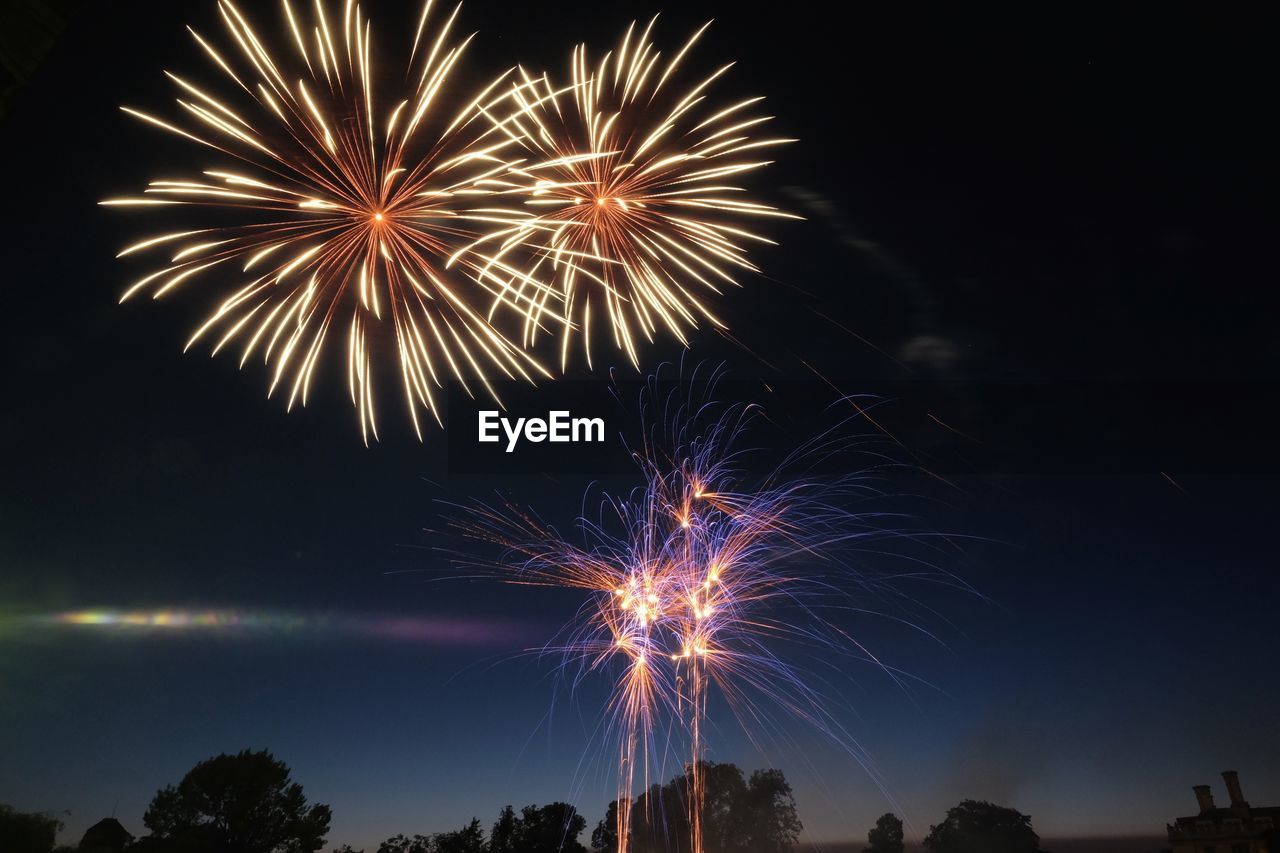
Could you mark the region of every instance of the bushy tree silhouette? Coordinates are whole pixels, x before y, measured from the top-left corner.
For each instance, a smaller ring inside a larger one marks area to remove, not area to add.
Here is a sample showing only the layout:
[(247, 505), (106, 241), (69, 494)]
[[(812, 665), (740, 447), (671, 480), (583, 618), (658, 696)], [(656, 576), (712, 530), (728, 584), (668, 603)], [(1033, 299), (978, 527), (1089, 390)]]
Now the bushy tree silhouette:
[(486, 848), (483, 830), (478, 819), (474, 819), (465, 827), (456, 831), (437, 834), (433, 838), (433, 848), (432, 853), (485, 853)]
[[(748, 779), (745, 794), (747, 847), (738, 849), (755, 853), (788, 853), (798, 841), (802, 825), (797, 813), (792, 789), (781, 770), (773, 769), (755, 770)], [(734, 848), (725, 846), (726, 851)]]
[(489, 853), (517, 853), (516, 843), (518, 839), (519, 821), (512, 807), (508, 804), (502, 810), (491, 831), (489, 843)]
[(948, 811), (944, 822), (931, 827), (930, 833), (924, 840), (924, 847), (931, 853), (1045, 853), (1039, 849), (1039, 837), (1032, 829), (1030, 817), (1010, 808), (998, 806), (984, 801), (965, 800)]
[(289, 768), (266, 751), (254, 752), (246, 750), (234, 755), (222, 754), (197, 764), (177, 785), (158, 791), (143, 819), (152, 835), (142, 847), (157, 851), (229, 853), (315, 853), (322, 848), (332, 815), (328, 805), (308, 805), (302, 787), (291, 780)]
[(0, 851), (7, 853), (50, 853), (54, 847), (57, 833), (62, 827), (61, 822), (47, 815), (20, 812), (7, 805), (0, 804)]
[(522, 853), (586, 853), (586, 849), (577, 839), (586, 826), (586, 820), (568, 803), (556, 802), (543, 807), (525, 806), (517, 823), (517, 840), (516, 849)]
[(864, 849), (863, 853), (904, 853), (904, 833), (902, 820), (891, 813), (886, 813), (877, 819), (875, 826), (868, 833), (869, 846)]
[(605, 817), (597, 825), (593, 831), (591, 839), (593, 849), (602, 853), (615, 853), (618, 849), (617, 819), (618, 815), (618, 800), (609, 802)]
[(382, 842), (376, 853), (588, 853), (577, 840), (587, 824), (572, 805), (558, 802), (543, 806), (531, 805), (524, 807), (518, 816), (510, 805), (503, 808), (487, 842), (479, 820), (475, 819), (460, 830), (432, 835), (396, 835)]
[(409, 837), (402, 834), (398, 834), (383, 841), (377, 849), (377, 853), (431, 853), (432, 841), (430, 837), (422, 835), (416, 835)]
[[(783, 773), (777, 770), (759, 770), (746, 777), (736, 765), (704, 762), (699, 766), (703, 789), (702, 828), (705, 853), (789, 853), (797, 842), (802, 826), (797, 814), (791, 788)], [(687, 771), (664, 785), (653, 785), (632, 803), (630, 849), (637, 853), (688, 853), (690, 848), (689, 801), (691, 794), (691, 773)], [(612, 853), (618, 849), (616, 822), (618, 805), (615, 801), (592, 835), (593, 847), (603, 853)]]

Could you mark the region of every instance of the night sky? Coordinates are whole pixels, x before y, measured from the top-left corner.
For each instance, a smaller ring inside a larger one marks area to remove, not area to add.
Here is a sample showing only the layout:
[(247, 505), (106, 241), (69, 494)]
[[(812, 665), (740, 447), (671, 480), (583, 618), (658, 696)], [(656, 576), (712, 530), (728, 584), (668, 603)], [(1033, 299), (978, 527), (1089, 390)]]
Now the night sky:
[[(714, 16), (698, 61), (737, 59), (721, 97), (765, 95), (779, 133), (800, 138), (750, 184), (761, 196), (806, 218), (771, 228), (780, 245), (753, 256), (765, 271), (717, 302), (736, 340), (701, 330), (688, 354), (666, 339), (645, 351), (646, 368), (670, 360), (723, 365), (783, 425), (758, 440), (777, 451), (814, 401), (875, 394), (903, 471), (891, 481), (923, 526), (950, 537), (939, 562), (973, 588), (928, 591), (935, 640), (871, 616), (851, 626), (875, 653), (919, 679), (905, 690), (871, 666), (846, 663), (843, 719), (920, 835), (960, 798), (988, 798), (1031, 814), (1042, 837), (1162, 833), (1165, 821), (1194, 810), (1190, 786), (1236, 768), (1254, 805), (1280, 803), (1275, 550), (1280, 464), (1275, 445), (1274, 89), (1277, 65), (1265, 22), (1207, 6), (1038, 4), (1020, 11), (871, 4), (837, 20), (825, 4), (671, 3), (656, 34), (668, 46)], [(0, 801), (30, 811), (67, 811), (64, 842), (112, 811), (137, 836), (148, 800), (204, 757), (265, 746), (289, 764), (311, 798), (334, 806), (330, 846), (491, 821), (502, 805), (573, 800), (594, 826), (613, 788), (588, 743), (601, 688), (570, 698), (551, 661), (528, 654), (576, 612), (577, 595), (462, 580), (444, 550), (465, 547), (439, 533), (448, 503), (501, 493), (564, 522), (577, 512), (591, 472), (516, 465), (505, 475), (461, 472), (450, 446), (470, 438), (430, 429), (419, 445), (389, 405), (382, 443), (364, 448), (336, 367), (305, 411), (266, 398), (263, 369), (180, 351), (210, 292), (115, 304), (143, 268), (113, 258), (135, 236), (164, 229), (159, 217), (106, 211), (95, 203), (212, 159), (128, 119), (117, 105), (169, 110), (163, 68), (209, 77), (182, 25), (215, 31), (213, 3), (98, 3), (78, 14), (0, 124), (5, 175), (3, 348), (6, 392), (0, 414)], [(478, 83), (515, 61), (563, 73), (573, 43), (612, 44), (630, 20), (660, 10), (642, 3), (511, 4), (473, 0), (463, 9), (464, 29), (480, 31), (459, 82)], [(891, 801), (856, 763), (797, 726), (793, 744), (759, 754), (726, 724), (708, 756), (747, 767), (780, 766), (794, 785), (808, 841), (859, 838)], [(40, 624), (39, 616), (95, 608), (240, 613), (239, 629), (130, 631)], [(627, 485), (623, 435), (634, 428), (634, 411), (611, 402), (601, 375), (641, 376), (602, 347), (595, 379), (570, 375), (609, 418), (609, 486)], [(375, 2), (374, 26), (410, 12)]]

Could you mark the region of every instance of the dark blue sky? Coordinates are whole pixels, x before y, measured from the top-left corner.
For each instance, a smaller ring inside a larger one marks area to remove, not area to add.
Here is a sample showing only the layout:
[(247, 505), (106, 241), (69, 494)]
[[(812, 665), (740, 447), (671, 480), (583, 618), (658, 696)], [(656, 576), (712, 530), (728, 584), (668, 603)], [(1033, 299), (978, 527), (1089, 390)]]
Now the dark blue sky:
[[(704, 2), (665, 13), (660, 35), (670, 41), (714, 15), (706, 59), (739, 58), (726, 91), (767, 95), (782, 132), (801, 138), (759, 189), (808, 218), (777, 229), (782, 246), (758, 257), (767, 272), (724, 300), (726, 317), (752, 352), (705, 333), (693, 353), (778, 389), (765, 401), (783, 422), (819, 397), (803, 359), (848, 393), (882, 393), (901, 459), (944, 475), (895, 479), (925, 526), (955, 538), (943, 561), (977, 592), (930, 591), (938, 644), (871, 616), (851, 626), (877, 653), (926, 682), (906, 693), (873, 668), (841, 662), (846, 723), (921, 833), (961, 797), (989, 798), (1031, 813), (1042, 836), (1153, 832), (1192, 807), (1189, 787), (1234, 767), (1254, 804), (1279, 802), (1273, 523), (1280, 490), (1268, 408), (1276, 393), (1273, 273), (1261, 200), (1275, 172), (1258, 98), (1275, 65), (1261, 50), (1258, 24), (1188, 9), (1082, 11), (1073, 5), (1021, 13), (880, 11), (839, 23), (803, 6), (788, 14)], [(3, 453), (0, 540), (0, 801), (31, 810), (70, 810), (68, 839), (113, 809), (136, 835), (149, 797), (204, 757), (265, 746), (289, 763), (311, 797), (334, 805), (333, 843), (369, 844), (394, 833), (446, 830), (510, 804), (572, 799), (595, 824), (613, 788), (588, 742), (599, 692), (568, 699), (549, 662), (525, 655), (575, 612), (576, 596), (454, 580), (439, 547), (440, 503), (504, 490), (555, 518), (571, 518), (589, 477), (556, 471), (450, 476), (448, 442), (436, 431), (421, 446), (393, 427), (382, 444), (365, 450), (334, 380), (312, 407), (289, 415), (262, 398), (260, 374), (180, 351), (200, 300), (116, 307), (117, 294), (135, 271), (112, 257), (138, 228), (93, 204), (191, 156), (124, 119), (116, 104), (164, 104), (161, 70), (199, 67), (180, 27), (210, 21), (209, 3), (184, 10), (147, 2), (82, 11), (0, 127), (6, 169)], [(786, 770), (811, 839), (859, 837), (890, 802), (856, 762), (796, 727), (796, 746), (758, 755), (728, 725), (715, 739), (711, 758)], [(512, 57), (560, 68), (576, 39), (607, 41), (649, 6), (569, 4), (562, 15), (475, 0), (463, 13), (481, 34), (469, 68), (480, 79)], [(32, 616), (93, 608), (236, 612), (247, 623), (236, 629), (131, 631), (33, 624)], [(592, 386), (610, 415), (610, 436), (630, 425)], [(680, 357), (672, 346), (656, 346), (650, 362)], [(820, 319), (833, 316), (874, 347)]]

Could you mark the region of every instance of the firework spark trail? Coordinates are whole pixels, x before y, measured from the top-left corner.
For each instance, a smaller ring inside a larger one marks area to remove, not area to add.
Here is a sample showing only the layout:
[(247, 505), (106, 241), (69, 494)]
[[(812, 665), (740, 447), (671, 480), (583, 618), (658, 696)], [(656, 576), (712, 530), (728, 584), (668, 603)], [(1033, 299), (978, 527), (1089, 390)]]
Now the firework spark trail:
[[(732, 181), (769, 163), (762, 152), (792, 139), (753, 136), (771, 117), (753, 115), (759, 97), (711, 107), (708, 97), (713, 84), (732, 66), (732, 62), (687, 86), (681, 82), (685, 58), (709, 24), (702, 27), (667, 61), (649, 37), (656, 17), (639, 33), (634, 22), (618, 46), (593, 65), (584, 44), (573, 49), (568, 85), (558, 89), (548, 76), (531, 76), (521, 68), (510, 93), (516, 110), (487, 114), (495, 129), (527, 152), (529, 158), (491, 182), (499, 193), (512, 197), (517, 204), (485, 211), (509, 226), (494, 230), (469, 247), (489, 246), (493, 265), (522, 252), (534, 258), (525, 276), (511, 276), (493, 306), (537, 304), (536, 310), (523, 310), (524, 342), (530, 345), (545, 328), (541, 311), (553, 311), (561, 330), (560, 363), (565, 370), (574, 334), (580, 336), (587, 364), (591, 364), (592, 297), (603, 304), (615, 346), (639, 367), (639, 345), (667, 332), (687, 346), (689, 332), (703, 321), (724, 328), (706, 300), (735, 282), (734, 271), (756, 271), (745, 247), (773, 241), (740, 225), (738, 220), (762, 217), (799, 218), (752, 200)], [(538, 289), (535, 282), (544, 275), (556, 290)]]
[(687, 399), (679, 402), (673, 418), (659, 417), (636, 453), (645, 484), (624, 498), (605, 498), (600, 522), (581, 521), (585, 544), (575, 545), (532, 515), (513, 506), (475, 507), (460, 525), (466, 534), (502, 545), (515, 569), (511, 582), (579, 589), (590, 596), (576, 620), (548, 649), (563, 655), (563, 667), (579, 676), (606, 671), (615, 676), (604, 727), (618, 743), (618, 835), (621, 852), (626, 850), (632, 817), (628, 804), (638, 781), (647, 789), (664, 727), (675, 724), (688, 743), (690, 850), (701, 851), (704, 789), (701, 768), (710, 695), (721, 696), (757, 747), (777, 708), (786, 718), (802, 720), (846, 749), (875, 776), (866, 756), (838, 721), (827, 698), (788, 659), (787, 650), (805, 646), (870, 661), (898, 681), (898, 676), (827, 615), (853, 610), (848, 599), (854, 589), (876, 594), (881, 580), (858, 571), (843, 558), (878, 541), (906, 535), (890, 513), (852, 513), (843, 507), (879, 493), (865, 474), (826, 481), (787, 473), (849, 447), (835, 432), (823, 435), (788, 456), (782, 467), (758, 481), (746, 481), (740, 441), (759, 408), (746, 405), (716, 409)]
[[(291, 39), (286, 50), (276, 52), (230, 0), (218, 4), (230, 51), (190, 29), (202, 52), (215, 65), (228, 96), (169, 72), (185, 122), (168, 121), (126, 106), (125, 113), (225, 156), (231, 164), (191, 178), (154, 180), (141, 196), (103, 201), (110, 206), (190, 206), (208, 215), (229, 210), (242, 224), (189, 229), (152, 236), (126, 247), (120, 257), (150, 250), (172, 250), (168, 262), (128, 287), (121, 301), (144, 291), (158, 298), (197, 278), (221, 274), (242, 279), (191, 336), (187, 346), (209, 337), (215, 354), (236, 340), (242, 343), (241, 367), (256, 351), (270, 367), (270, 391), (286, 386), (289, 407), (306, 400), (331, 332), (346, 330), (347, 381), (366, 442), (377, 435), (374, 389), (375, 350), (389, 323), (407, 406), (420, 439), (419, 407), (439, 420), (434, 391), (450, 375), (466, 386), (469, 376), (492, 393), (489, 375), (527, 379), (548, 374), (533, 357), (494, 328), (478, 306), (495, 300), (546, 323), (558, 316), (554, 293), (502, 259), (456, 248), (477, 237), (490, 217), (473, 209), (477, 199), (493, 192), (486, 180), (515, 166), (503, 153), (518, 145), (477, 117), (494, 115), (504, 74), (451, 117), (446, 112), (444, 89), (472, 37), (454, 39), (457, 8), (439, 25), (431, 21), (431, 2), (423, 8), (409, 55), (404, 98), (387, 104), (373, 89), (381, 64), (369, 19), (349, 0), (338, 16), (327, 13), (322, 0), (299, 13), (285, 0), (281, 8)], [(445, 273), (450, 256), (462, 274)]]

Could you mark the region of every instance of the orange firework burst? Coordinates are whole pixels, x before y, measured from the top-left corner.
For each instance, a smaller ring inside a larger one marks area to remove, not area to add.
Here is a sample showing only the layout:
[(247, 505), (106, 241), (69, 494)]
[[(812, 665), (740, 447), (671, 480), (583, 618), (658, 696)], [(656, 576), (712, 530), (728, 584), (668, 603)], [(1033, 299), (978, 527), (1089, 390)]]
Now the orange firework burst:
[(450, 36), (457, 10), (441, 25), (429, 28), (430, 2), (423, 10), (409, 55), (405, 97), (386, 102), (374, 92), (375, 58), (371, 22), (348, 0), (339, 16), (326, 13), (321, 1), (301, 15), (284, 0), (282, 30), (291, 34), (291, 46), (277, 55), (230, 0), (218, 5), (232, 49), (224, 51), (192, 29), (191, 34), (232, 91), (225, 97), (172, 73), (185, 124), (172, 123), (127, 107), (124, 111), (187, 140), (213, 148), (232, 162), (196, 177), (152, 181), (142, 196), (104, 201), (116, 206), (193, 206), (228, 209), (253, 221), (160, 234), (128, 246), (120, 256), (162, 247), (173, 250), (167, 262), (129, 287), (121, 300), (147, 290), (155, 299), (208, 272), (232, 272), (239, 281), (193, 334), (187, 346), (209, 337), (214, 354), (234, 342), (242, 345), (241, 366), (257, 352), (270, 366), (270, 391), (286, 385), (289, 405), (305, 403), (328, 339), (345, 331), (349, 390), (366, 440), (377, 435), (374, 399), (375, 352), (381, 340), (393, 338), (403, 389), (415, 430), (421, 438), (419, 408), (439, 419), (433, 392), (448, 376), (489, 386), (489, 375), (529, 379), (546, 372), (528, 353), (502, 335), (474, 305), (494, 299), (550, 317), (544, 288), (500, 259), (467, 251), (456, 257), (461, 275), (445, 273), (446, 262), (460, 243), (475, 239), (485, 216), (472, 209), (475, 197), (487, 194), (486, 179), (514, 167), (502, 153), (516, 143), (476, 117), (494, 114), (490, 97), (501, 77), (459, 110), (445, 107), (444, 87), (469, 41)]
[[(704, 321), (722, 327), (705, 300), (735, 282), (734, 272), (757, 269), (746, 256), (747, 244), (773, 242), (740, 226), (742, 218), (791, 216), (750, 199), (731, 181), (770, 162), (759, 155), (763, 150), (792, 140), (752, 136), (770, 118), (752, 114), (761, 98), (752, 98), (710, 108), (707, 93), (731, 63), (687, 86), (679, 84), (684, 59), (707, 26), (699, 30), (675, 55), (665, 61), (650, 39), (653, 20), (639, 34), (633, 23), (618, 47), (592, 66), (583, 44), (572, 52), (570, 85), (558, 90), (548, 78), (522, 74), (510, 93), (518, 108), (513, 114), (490, 115), (493, 126), (529, 152), (529, 159), (504, 176), (509, 185), (505, 192), (519, 199), (518, 206), (489, 212), (510, 222), (478, 242), (498, 246), (495, 262), (520, 248), (535, 257), (530, 275), (509, 278), (500, 300), (522, 306), (537, 303), (538, 311), (523, 311), (526, 344), (543, 328), (541, 310), (563, 315), (560, 360), (566, 367), (572, 335), (580, 333), (589, 366), (592, 302), (603, 304), (616, 346), (637, 366), (639, 345), (666, 331), (687, 345), (689, 331)], [(548, 265), (555, 292), (535, 288), (532, 277)]]

